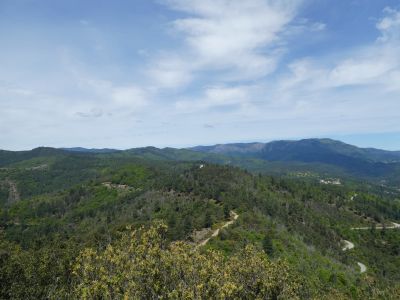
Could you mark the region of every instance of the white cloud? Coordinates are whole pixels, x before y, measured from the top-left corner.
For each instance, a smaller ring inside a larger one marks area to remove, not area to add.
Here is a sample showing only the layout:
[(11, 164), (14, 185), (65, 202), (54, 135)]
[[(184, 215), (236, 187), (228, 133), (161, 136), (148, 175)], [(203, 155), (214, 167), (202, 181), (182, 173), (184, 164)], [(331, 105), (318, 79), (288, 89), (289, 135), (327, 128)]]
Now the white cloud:
[(196, 61), (187, 62), (180, 58), (173, 55), (165, 55), (152, 62), (152, 65), (146, 73), (150, 78), (152, 85), (156, 85), (157, 88), (177, 88), (185, 85), (192, 80), (192, 73), (196, 66)]
[(379, 39), (380, 41), (384, 42), (397, 40), (399, 43), (400, 39), (400, 11), (398, 11), (389, 7), (388, 7), (384, 9), (384, 13), (387, 15), (379, 21), (376, 25), (377, 29), (381, 31), (382, 35)]
[(388, 8), (384, 10), (386, 15), (377, 23), (377, 27), (382, 33), (375, 42), (355, 49), (342, 55), (335, 55), (340, 58), (332, 59), (327, 58), (323, 59), (311, 58), (301, 59), (294, 62), (289, 65), (290, 75), (283, 78), (280, 82), (281, 89), (298, 88), (309, 91), (314, 90), (330, 89), (349, 86), (359, 86), (370, 87), (375, 85), (379, 85), (381, 89), (394, 89), (397, 82), (398, 74), (400, 70), (400, 37), (392, 33), (400, 31), (400, 13)]
[(326, 24), (319, 22), (315, 22), (317, 23), (313, 23), (310, 28), (311, 31), (322, 31), (326, 29)]
[[(241, 128), (233, 129), (234, 135), (252, 139), (272, 135), (276, 138), (302, 136), (375, 132), (400, 130), (398, 121), (400, 108), (399, 96), (400, 84), (400, 55), (399, 38), (392, 32), (400, 32), (397, 21), (398, 13), (386, 8), (383, 18), (376, 25), (380, 30), (380, 36), (370, 43), (351, 49), (346, 49), (323, 56), (300, 58), (289, 63), (287, 73), (277, 73), (276, 79), (258, 77), (252, 87), (239, 81), (232, 84), (226, 83), (221, 77), (213, 77), (208, 82), (215, 79), (220, 84), (212, 88), (206, 87), (202, 95), (189, 99), (183, 97), (176, 103), (177, 115), (187, 113), (203, 122), (211, 123), (220, 122), (216, 132), (235, 125)], [(179, 23), (192, 50), (195, 49), (200, 62), (216, 59), (215, 66), (207, 69), (211, 74), (223, 65), (223, 51), (232, 52), (236, 47), (229, 44), (224, 48), (208, 52), (206, 47), (197, 46), (196, 41), (207, 41), (209, 27), (191, 18), (189, 22)], [(309, 20), (299, 20), (288, 26), (283, 34), (291, 35), (325, 30), (326, 26), (321, 23), (314, 23)], [(221, 17), (212, 9), (209, 13), (206, 5), (193, 8), (191, 3), (186, 5), (179, 2), (186, 11), (196, 16), (210, 13), (210, 18)], [(239, 68), (237, 62), (232, 62), (230, 70), (243, 75), (241, 79), (254, 78), (247, 74), (245, 68)], [(209, 65), (194, 63), (194, 68), (187, 71), (193, 75)], [(251, 55), (259, 53), (250, 47), (248, 51)], [(259, 54), (265, 58), (270, 58), (270, 52)], [(269, 45), (280, 45), (278, 38)], [(273, 132), (252, 128), (271, 128)], [(227, 62), (234, 57), (227, 54)], [(252, 71), (257, 70), (251, 65)]]
[(395, 68), (398, 67), (395, 57), (389, 53), (386, 55), (382, 53), (380, 48), (379, 51), (372, 51), (364, 58), (352, 58), (339, 62), (329, 73), (327, 86), (338, 86), (355, 85), (372, 84), (381, 81), (382, 77)]
[(199, 99), (195, 100), (190, 100), (180, 101), (176, 102), (176, 107), (178, 111), (185, 112), (198, 112), (204, 110), (221, 107), (236, 106), (242, 106), (248, 104), (250, 97), (250, 88), (246, 86), (238, 86), (234, 87), (215, 87), (207, 88), (204, 93), (203, 97)]
[(113, 101), (118, 105), (132, 109), (138, 109), (146, 106), (147, 102), (147, 93), (141, 88), (133, 86), (129, 86), (127, 87), (119, 87), (113, 88), (111, 95)]
[(250, 0), (246, 1), (204, 0), (185, 1), (181, 0), (163, 1), (172, 9), (186, 13), (189, 15), (178, 19), (171, 24), (176, 33), (181, 34), (185, 43), (185, 47), (177, 52), (166, 55), (154, 62), (151, 68), (150, 75), (161, 87), (179, 87), (190, 83), (200, 72), (214, 72), (213, 76), (219, 73), (218, 81), (254, 80), (275, 71), (282, 49), (279, 36), (294, 17), (299, 1), (295, 0), (277, 1)]
[(285, 132), (281, 130), (282, 135), (290, 136), (290, 132), (306, 136), (330, 134), (335, 133), (346, 134), (350, 132), (359, 133), (394, 131), (400, 131), (400, 93), (400, 39), (392, 32), (400, 32), (399, 13), (390, 9), (385, 9), (383, 18), (377, 22), (377, 26), (381, 31), (380, 36), (369, 44), (323, 57), (308, 57), (296, 60), (288, 65), (289, 72), (278, 77), (276, 82), (265, 83), (264, 101), (251, 119), (266, 123), (274, 119), (278, 123), (285, 123), (288, 128)]
[[(106, 110), (111, 113), (115, 110), (118, 110), (122, 108), (132, 111), (136, 111), (144, 107), (149, 104), (150, 94), (145, 87), (143, 87), (137, 84), (122, 85), (105, 79), (98, 78), (91, 74), (88, 74), (75, 66), (70, 65), (69, 70), (73, 75), (80, 89), (91, 95), (95, 100), (93, 104), (94, 105), (102, 106)], [(89, 116), (98, 114), (84, 113)]]
[[(331, 33), (336, 33), (336, 25), (311, 18), (299, 9), (302, 0), (159, 0), (174, 14), (159, 10), (163, 19), (173, 17), (177, 19), (168, 21), (170, 36), (161, 36), (165, 31), (156, 33), (158, 26), (130, 31), (129, 25), (115, 35), (116, 27), (105, 28), (90, 14), (80, 21), (74, 19), (75, 27), (50, 36), (36, 34), (27, 27), (22, 27), (24, 34), (13, 38), (13, 34), (1, 35), (0, 61), (2, 66), (0, 74), (0, 134), (6, 142), (2, 147), (17, 148), (45, 143), (56, 146), (67, 145), (129, 147), (148, 144), (168, 145), (222, 142), (229, 140), (247, 140), (358, 132), (400, 130), (400, 35), (400, 12), (386, 7), (383, 17), (375, 23), (379, 36), (368, 44), (349, 49), (341, 49), (341, 44), (335, 45), (335, 53), (329, 50)], [(153, 34), (149, 39), (140, 38), (144, 31)], [(298, 53), (306, 53), (311, 56), (302, 58)], [(42, 29), (31, 24), (40, 34)]]
[(375, 43), (356, 50), (352, 53), (350, 58), (346, 58), (338, 63), (329, 73), (328, 80), (333, 86), (356, 85), (369, 85), (378, 84), (383, 85), (390, 89), (393, 88), (387, 78), (390, 78), (400, 70), (400, 12), (389, 8), (384, 9), (385, 18), (384, 16), (376, 25), (381, 34), (378, 38)]
[(296, 37), (302, 35), (306, 35), (310, 36), (315, 37), (317, 33), (322, 33), (326, 30), (327, 26), (325, 23), (319, 22), (314, 22), (306, 18), (295, 18), (287, 27), (286, 25), (285, 31), (281, 33), (285, 38), (286, 39), (290, 39), (290, 37)]

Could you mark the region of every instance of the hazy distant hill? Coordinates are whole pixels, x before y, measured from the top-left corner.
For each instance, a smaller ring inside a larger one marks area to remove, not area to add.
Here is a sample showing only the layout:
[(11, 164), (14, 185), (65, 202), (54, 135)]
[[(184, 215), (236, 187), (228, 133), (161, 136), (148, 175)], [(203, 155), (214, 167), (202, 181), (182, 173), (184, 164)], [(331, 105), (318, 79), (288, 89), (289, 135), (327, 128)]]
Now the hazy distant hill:
[(340, 173), (364, 178), (385, 179), (394, 179), (399, 177), (400, 167), (400, 151), (388, 151), (370, 148), (361, 148), (330, 139), (305, 139), (297, 141), (276, 141), (268, 143), (230, 144), (223, 144), (211, 146), (199, 146), (191, 148), (191, 150), (204, 153), (222, 155), (233, 158), (263, 160), (263, 161), (279, 163), (279, 167), (284, 170), (300, 170), (320, 171), (337, 174)]
[(400, 162), (400, 151), (389, 151), (371, 148), (361, 148), (338, 141), (330, 139), (305, 139), (297, 141), (275, 141), (267, 143), (247, 143), (225, 144), (220, 144), (212, 146), (198, 146), (189, 149), (196, 151), (211, 153), (215, 153), (232, 156), (242, 156), (258, 158), (273, 161), (291, 161), (312, 162), (331, 163), (335, 164), (339, 161), (350, 159), (360, 160), (374, 162)]
[(118, 158), (123, 159), (127, 158), (170, 161), (201, 161), (241, 167), (252, 171), (273, 174), (284, 174), (296, 172), (313, 172), (325, 176), (353, 177), (357, 179), (365, 179), (376, 182), (385, 181), (397, 186), (400, 179), (400, 151), (388, 151), (370, 148), (361, 148), (330, 139), (307, 139), (296, 141), (276, 141), (268, 143), (250, 143), (222, 144), (211, 146), (199, 146), (187, 149), (145, 147), (125, 150), (73, 148), (58, 149), (41, 147), (28, 151), (0, 151), (0, 167), (1, 167), (36, 158), (53, 156), (78, 157), (83, 156), (79, 159), (85, 161), (85, 157), (98, 156), (105, 158)]
[(71, 148), (61, 148), (62, 150), (70, 152), (74, 152), (89, 153), (110, 153), (119, 152), (120, 150), (115, 149), (103, 148), (99, 149), (95, 148), (89, 148), (77, 147), (73, 147)]
[(45, 147), (40, 147), (32, 150), (26, 151), (12, 151), (0, 150), (0, 167), (4, 166), (21, 161), (40, 157), (47, 157), (62, 154), (64, 151), (57, 149)]

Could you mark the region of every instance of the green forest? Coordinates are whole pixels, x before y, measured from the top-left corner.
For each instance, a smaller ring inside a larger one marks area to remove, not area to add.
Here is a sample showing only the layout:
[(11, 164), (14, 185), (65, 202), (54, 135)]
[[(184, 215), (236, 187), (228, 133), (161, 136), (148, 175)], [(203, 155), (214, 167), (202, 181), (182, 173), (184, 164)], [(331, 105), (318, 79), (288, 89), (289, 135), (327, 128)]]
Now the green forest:
[[(188, 151), (181, 158), (177, 153), (172, 160), (168, 149), (165, 156), (150, 150), (98, 154), (94, 153), (72, 153), (55, 149), (43, 148), (21, 153), (0, 152), (0, 299), (400, 299), (400, 229), (396, 227), (400, 219), (400, 191), (377, 183), (349, 180), (340, 185), (321, 184), (317, 178), (277, 174), (238, 167), (200, 160)], [(345, 248), (347, 240), (353, 247)], [(359, 263), (367, 268), (363, 271)]]

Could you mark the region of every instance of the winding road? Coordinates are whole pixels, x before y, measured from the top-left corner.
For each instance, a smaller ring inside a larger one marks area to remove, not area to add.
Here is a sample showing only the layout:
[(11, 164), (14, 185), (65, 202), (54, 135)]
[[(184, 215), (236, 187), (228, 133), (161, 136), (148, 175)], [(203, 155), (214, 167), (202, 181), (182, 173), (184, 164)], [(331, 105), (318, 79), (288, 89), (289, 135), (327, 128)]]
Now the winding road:
[[(389, 229), (400, 229), (400, 224), (394, 222), (390, 222), (392, 223), (392, 226), (378, 226), (374, 228), (378, 230)], [(343, 244), (344, 242), (344, 248), (343, 246), (342, 251), (345, 251), (353, 249), (355, 247), (354, 243), (351, 242), (347, 240), (342, 240)], [(357, 262), (357, 263), (360, 268), (360, 273), (363, 273), (367, 271), (367, 267), (362, 263), (361, 262)], [(373, 228), (371, 227), (354, 227), (350, 229), (353, 230), (369, 230)]]
[[(231, 220), (230, 220), (225, 223), (220, 227), (216, 229), (212, 232), (211, 236), (205, 239), (198, 244), (198, 247), (204, 246), (209, 242), (211, 238), (216, 237), (220, 234), (221, 229), (226, 228), (235, 223), (236, 220), (238, 219), (239, 215), (233, 211), (230, 212), (231, 216)], [(355, 247), (354, 243), (351, 242), (347, 240), (342, 240), (343, 244), (344, 242), (344, 246), (341, 251), (345, 251), (353, 249)], [(367, 266), (360, 262), (357, 262), (358, 267), (359, 266), (361, 274), (367, 271)], [(400, 228), (400, 224), (399, 224), (392, 222), (393, 226), (389, 227), (385, 227), (388, 229), (395, 229)], [(369, 227), (361, 227), (357, 228), (351, 228), (354, 230), (360, 230), (369, 229)]]
[[(351, 242), (347, 240), (343, 240), (342, 242), (346, 245), (342, 248), (342, 251), (345, 251), (353, 249), (355, 247), (354, 243)], [(360, 268), (360, 273), (363, 273), (367, 271), (367, 267), (362, 263), (361, 262), (357, 262), (357, 263)]]
[(237, 214), (233, 211), (230, 212), (232, 219), (229, 221), (228, 221), (222, 225), (222, 226), (218, 228), (213, 231), (210, 237), (202, 241), (197, 245), (199, 246), (203, 246), (207, 244), (211, 238), (216, 237), (219, 235), (221, 229), (226, 228), (231, 225), (238, 219), (239, 215)]
[[(389, 229), (400, 229), (400, 224), (394, 222), (390, 222), (392, 223), (392, 226), (378, 226), (374, 228), (378, 230)], [(342, 240), (343, 244), (344, 242), (344, 248), (343, 246), (342, 251), (345, 251), (353, 249), (355, 247), (354, 243), (351, 242), (347, 240)], [(367, 266), (360, 262), (357, 262), (357, 266), (358, 265), (360, 269), (360, 273), (363, 273), (367, 271)], [(350, 229), (353, 230), (369, 230), (373, 228), (371, 227), (354, 227)], [(354, 194), (351, 198), (350, 200), (353, 201), (356, 196), (357, 198), (357, 194)]]

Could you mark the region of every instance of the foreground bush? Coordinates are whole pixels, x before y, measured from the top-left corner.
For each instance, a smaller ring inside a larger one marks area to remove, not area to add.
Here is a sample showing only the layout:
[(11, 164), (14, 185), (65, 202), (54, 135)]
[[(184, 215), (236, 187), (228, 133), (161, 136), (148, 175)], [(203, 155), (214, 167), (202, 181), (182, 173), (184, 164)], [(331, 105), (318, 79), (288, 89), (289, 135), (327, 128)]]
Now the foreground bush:
[(105, 299), (294, 299), (299, 298), (300, 285), (296, 277), (291, 274), (287, 265), (283, 261), (273, 262), (269, 261), (264, 252), (257, 250), (252, 246), (248, 246), (237, 254), (227, 258), (219, 252), (211, 250), (204, 250), (184, 242), (179, 242), (167, 244), (165, 238), (167, 227), (161, 223), (147, 229), (134, 230), (125, 234), (117, 241), (102, 251), (87, 249), (81, 252), (73, 268), (76, 281), (74, 292), (76, 297), (84, 299), (100, 298)]

